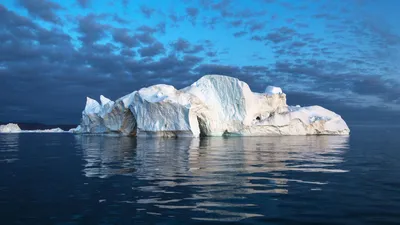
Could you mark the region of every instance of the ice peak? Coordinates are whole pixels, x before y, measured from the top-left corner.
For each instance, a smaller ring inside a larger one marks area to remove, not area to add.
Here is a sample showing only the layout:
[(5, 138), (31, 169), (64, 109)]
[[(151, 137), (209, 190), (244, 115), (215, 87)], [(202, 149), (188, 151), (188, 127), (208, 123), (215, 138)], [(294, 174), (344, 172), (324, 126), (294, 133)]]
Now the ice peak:
[(99, 103), (95, 100), (91, 98), (87, 97), (86, 101), (86, 105), (84, 111), (87, 113), (98, 113), (100, 111), (101, 107)]
[(111, 102), (111, 100), (102, 95), (100, 95), (101, 106), (103, 106), (110, 102)]
[(264, 93), (271, 95), (276, 94), (282, 94), (283, 92), (281, 88), (279, 87), (271, 86), (267, 86)]

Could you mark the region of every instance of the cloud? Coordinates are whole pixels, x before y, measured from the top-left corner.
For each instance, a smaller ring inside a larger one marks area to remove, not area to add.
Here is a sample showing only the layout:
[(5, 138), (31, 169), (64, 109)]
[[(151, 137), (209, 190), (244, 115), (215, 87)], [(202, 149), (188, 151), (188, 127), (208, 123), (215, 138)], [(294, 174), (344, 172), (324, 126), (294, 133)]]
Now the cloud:
[(112, 34), (114, 41), (115, 41), (129, 48), (135, 47), (139, 45), (139, 41), (136, 38), (136, 37), (130, 34), (129, 35), (129, 30), (125, 28), (114, 28)]
[(250, 32), (254, 32), (256, 31), (263, 30), (265, 26), (265, 23), (263, 22), (258, 22), (252, 21), (248, 23)]
[(171, 22), (172, 22), (170, 26), (173, 27), (178, 28), (180, 23), (180, 22), (184, 21), (185, 17), (184, 16), (180, 16), (176, 14), (178, 13), (172, 11), (172, 12), (169, 13), (168, 17)]
[(203, 19), (203, 26), (212, 30), (214, 30), (216, 25), (217, 25), (219, 18), (217, 17), (206, 17), (204, 18)]
[(129, 4), (129, 0), (121, 0), (121, 2), (124, 8), (127, 8)]
[(160, 54), (164, 54), (165, 53), (165, 49), (163, 44), (159, 42), (157, 42), (148, 46), (141, 48), (138, 50), (139, 54), (143, 57), (152, 57), (156, 56)]
[(144, 5), (142, 5), (141, 7), (140, 5), (140, 10), (143, 15), (147, 18), (150, 19), (153, 14), (155, 11), (155, 9), (149, 7)]
[(31, 16), (42, 19), (42, 20), (53, 23), (61, 23), (61, 19), (59, 17), (56, 13), (57, 10), (59, 10), (63, 9), (60, 5), (54, 2), (47, 0), (17, 0), (18, 3), (26, 9)]
[(400, 83), (394, 80), (384, 80), (380, 77), (374, 76), (371, 77), (362, 79), (353, 83), (353, 88), (352, 90), (357, 93), (363, 95), (367, 95), (378, 96), (387, 102), (398, 103), (400, 103), (400, 91), (399, 87)]
[(165, 22), (160, 22), (160, 23), (156, 25), (157, 31), (162, 34), (166, 34), (166, 26), (167, 26)]
[(156, 40), (155, 38), (154, 38), (152, 33), (138, 33), (140, 34), (136, 34), (135, 37), (140, 43), (145, 44), (151, 44), (157, 41)]
[(293, 36), (296, 34), (295, 30), (292, 29), (287, 27), (281, 27), (268, 34), (265, 38), (266, 39), (274, 43), (279, 43), (287, 41), (292, 40)]
[(293, 48), (298, 48), (303, 47), (307, 45), (307, 43), (298, 41), (295, 41), (293, 42), (289, 45)]
[(231, 8), (232, 4), (232, 0), (222, 0), (211, 3), (211, 7), (212, 9), (218, 11), (220, 15), (224, 17), (228, 17), (233, 15), (232, 12)]
[(237, 18), (243, 19), (250, 18), (265, 16), (268, 13), (264, 10), (257, 11), (248, 9), (244, 9), (244, 10), (239, 11), (234, 14), (234, 17)]
[(243, 31), (239, 31), (241, 32), (236, 32), (232, 35), (235, 37), (241, 37), (247, 34), (249, 32)]
[(186, 13), (188, 16), (190, 21), (194, 26), (196, 23), (197, 17), (199, 13), (199, 10), (197, 8), (189, 7), (187, 8), (186, 9)]
[(241, 20), (233, 20), (235, 21), (231, 21), (230, 24), (232, 27), (240, 27), (243, 23), (243, 21)]
[(83, 8), (87, 8), (91, 2), (91, 0), (77, 0), (77, 3)]
[(114, 19), (112, 20), (120, 24), (125, 25), (129, 24), (129, 21), (125, 19), (122, 18), (116, 14), (114, 14), (112, 18)]
[(97, 22), (105, 18), (105, 15), (88, 14), (88, 15), (78, 18), (78, 26), (77, 30), (80, 34), (80, 38), (79, 38), (84, 45), (90, 45), (106, 37), (107, 33), (106, 31), (110, 28), (110, 26), (105, 24), (104, 24)]
[(181, 38), (179, 38), (179, 39), (172, 43), (171, 44), (171, 45), (175, 51), (190, 54), (195, 54), (200, 52), (204, 50), (204, 47), (201, 45), (200, 44), (196, 45), (192, 45), (188, 40)]
[(312, 16), (315, 18), (320, 19), (333, 20), (337, 20), (338, 18), (339, 17), (326, 13), (319, 13), (321, 14), (316, 14)]

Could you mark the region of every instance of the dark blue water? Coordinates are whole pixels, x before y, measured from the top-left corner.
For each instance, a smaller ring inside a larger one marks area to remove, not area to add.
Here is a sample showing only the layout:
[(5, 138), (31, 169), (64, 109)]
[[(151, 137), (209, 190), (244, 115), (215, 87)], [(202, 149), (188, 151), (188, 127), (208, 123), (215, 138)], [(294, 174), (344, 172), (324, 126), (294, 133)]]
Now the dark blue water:
[(0, 134), (0, 224), (57, 224), (61, 225), (84, 224), (204, 224), (225, 222), (243, 224), (400, 224), (400, 128), (361, 127), (352, 127), (352, 135), (348, 137), (333, 136), (305, 137), (223, 138), (189, 139), (138, 139), (125, 137), (77, 136), (70, 134)]

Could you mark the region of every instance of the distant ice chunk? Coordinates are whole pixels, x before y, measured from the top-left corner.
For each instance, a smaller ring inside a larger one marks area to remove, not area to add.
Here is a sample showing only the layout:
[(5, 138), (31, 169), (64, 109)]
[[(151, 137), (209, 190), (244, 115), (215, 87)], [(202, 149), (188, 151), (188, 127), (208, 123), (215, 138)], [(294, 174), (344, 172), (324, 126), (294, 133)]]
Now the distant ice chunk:
[(10, 123), (6, 125), (0, 125), (0, 133), (19, 133), (21, 130), (19, 126), (17, 125), (19, 124)]
[(60, 128), (53, 128), (51, 129), (35, 130), (21, 130), (20, 133), (64, 133), (69, 131), (65, 131)]
[(6, 125), (0, 125), (0, 133), (58, 133), (67, 132), (59, 128), (48, 129), (40, 130), (21, 130), (18, 124), (10, 123)]

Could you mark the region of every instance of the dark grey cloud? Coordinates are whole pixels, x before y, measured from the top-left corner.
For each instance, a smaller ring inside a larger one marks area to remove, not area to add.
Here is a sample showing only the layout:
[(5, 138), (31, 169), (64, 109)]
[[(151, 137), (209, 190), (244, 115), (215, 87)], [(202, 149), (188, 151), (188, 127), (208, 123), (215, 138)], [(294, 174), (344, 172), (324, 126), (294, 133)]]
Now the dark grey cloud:
[(126, 8), (126, 6), (127, 8), (129, 4), (129, 0), (121, 0), (122, 5)]
[(300, 23), (296, 23), (295, 26), (299, 28), (307, 28), (310, 26), (308, 24), (302, 23), (298, 22)]
[(222, 0), (214, 2), (213, 2), (210, 7), (212, 9), (218, 11), (220, 15), (224, 17), (228, 17), (233, 15), (231, 8), (233, 1), (231, 0)]
[(151, 44), (155, 42), (156, 42), (156, 40), (153, 35), (152, 33), (138, 33), (140, 34), (136, 34), (135, 36), (138, 41), (143, 44)]
[(157, 32), (157, 29), (156, 28), (145, 25), (143, 25), (135, 29), (140, 32), (148, 33), (152, 34)]
[(107, 33), (107, 30), (111, 27), (108, 25), (98, 22), (106, 17), (105, 15), (89, 14), (88, 15), (78, 18), (78, 26), (77, 30), (80, 34), (80, 39), (84, 45), (90, 45), (106, 37)]
[(163, 44), (159, 42), (157, 42), (147, 46), (143, 47), (138, 50), (139, 54), (143, 57), (152, 57), (156, 56), (160, 54), (164, 54), (166, 50), (165, 49)]
[(399, 46), (400, 44), (400, 34), (394, 33), (390, 26), (380, 19), (375, 18), (373, 19), (367, 17), (362, 23), (361, 22), (360, 28), (368, 31), (371, 33), (368, 35), (374, 35), (374, 37), (378, 38), (381, 42), (382, 47), (384, 47), (388, 45), (391, 46)]
[(243, 21), (241, 20), (233, 20), (235, 21), (231, 21), (230, 24), (232, 27), (240, 27), (243, 23)]
[(315, 18), (320, 19), (333, 20), (337, 20), (338, 18), (338, 17), (331, 14), (326, 13), (322, 13), (320, 14), (316, 14), (312, 16)]
[(219, 20), (219, 18), (217, 17), (204, 17), (203, 20), (203, 26), (207, 27), (208, 28), (213, 30), (217, 24)]
[(257, 11), (248, 9), (244, 9), (244, 10), (239, 11), (234, 14), (233, 17), (243, 19), (258, 17), (266, 16), (267, 12), (266, 10)]
[(124, 28), (114, 28), (112, 34), (114, 41), (115, 41), (129, 48), (135, 47), (139, 45), (139, 41), (136, 38), (136, 37), (130, 34), (128, 29)]
[(87, 8), (91, 2), (91, 0), (77, 0), (77, 3), (83, 8)]
[(171, 44), (171, 45), (175, 51), (190, 54), (195, 54), (200, 52), (204, 50), (204, 46), (200, 44), (192, 45), (188, 40), (181, 38), (179, 38), (179, 39), (172, 43)]
[(206, 53), (206, 56), (211, 57), (216, 57), (218, 53), (215, 51), (210, 51)]
[(187, 7), (186, 9), (186, 13), (188, 17), (190, 22), (194, 25), (196, 24), (197, 18), (199, 14), (199, 10), (197, 8), (191, 7)]
[(125, 19), (122, 18), (116, 14), (115, 13), (112, 17), (113, 21), (114, 21), (120, 24), (125, 25), (129, 24), (129, 21)]
[(59, 4), (58, 4), (49, 0), (17, 0), (18, 3), (26, 9), (31, 16), (42, 19), (42, 20), (53, 23), (61, 23), (61, 20), (55, 11), (63, 9), (62, 8)]
[(353, 91), (362, 95), (378, 96), (384, 100), (384, 101), (394, 103), (400, 103), (400, 83), (394, 80), (386, 80), (382, 79), (382, 77), (375, 76), (371, 76), (355, 82), (353, 84)]
[(241, 32), (236, 32), (232, 35), (235, 37), (241, 37), (247, 34), (249, 32), (243, 31), (239, 31)]
[(272, 32), (271, 32), (264, 38), (274, 43), (278, 43), (288, 41), (288, 40), (292, 40), (293, 37), (296, 33), (297, 32), (293, 29), (286, 27), (283, 27), (276, 29)]
[(293, 48), (297, 48), (306, 46), (308, 44), (305, 42), (295, 41), (293, 42), (289, 45)]
[(171, 21), (170, 26), (173, 27), (177, 28), (179, 27), (181, 22), (184, 21), (185, 17), (186, 16), (179, 16), (176, 12), (172, 11), (168, 14), (168, 19)]
[(127, 57), (135, 57), (136, 55), (136, 51), (129, 48), (123, 48), (120, 50), (120, 54)]
[(262, 36), (258, 35), (253, 35), (250, 39), (254, 41), (263, 41), (264, 39)]
[(166, 28), (167, 26), (165, 22), (160, 22), (160, 23), (156, 25), (157, 31), (162, 34), (165, 34), (166, 32)]
[(249, 39), (256, 41), (262, 42), (267, 41), (271, 42), (274, 44), (279, 44), (292, 41), (295, 36), (299, 36), (298, 35), (297, 31), (291, 28), (284, 26), (279, 28), (271, 30), (267, 35), (254, 35)]
[(140, 5), (140, 10), (143, 15), (147, 18), (148, 18), (148, 19), (152, 17), (152, 16), (155, 11), (156, 10), (147, 6), (143, 5), (141, 7)]
[(260, 22), (252, 21), (248, 23), (249, 28), (250, 32), (252, 32), (259, 31), (264, 29), (266, 24), (264, 22)]

